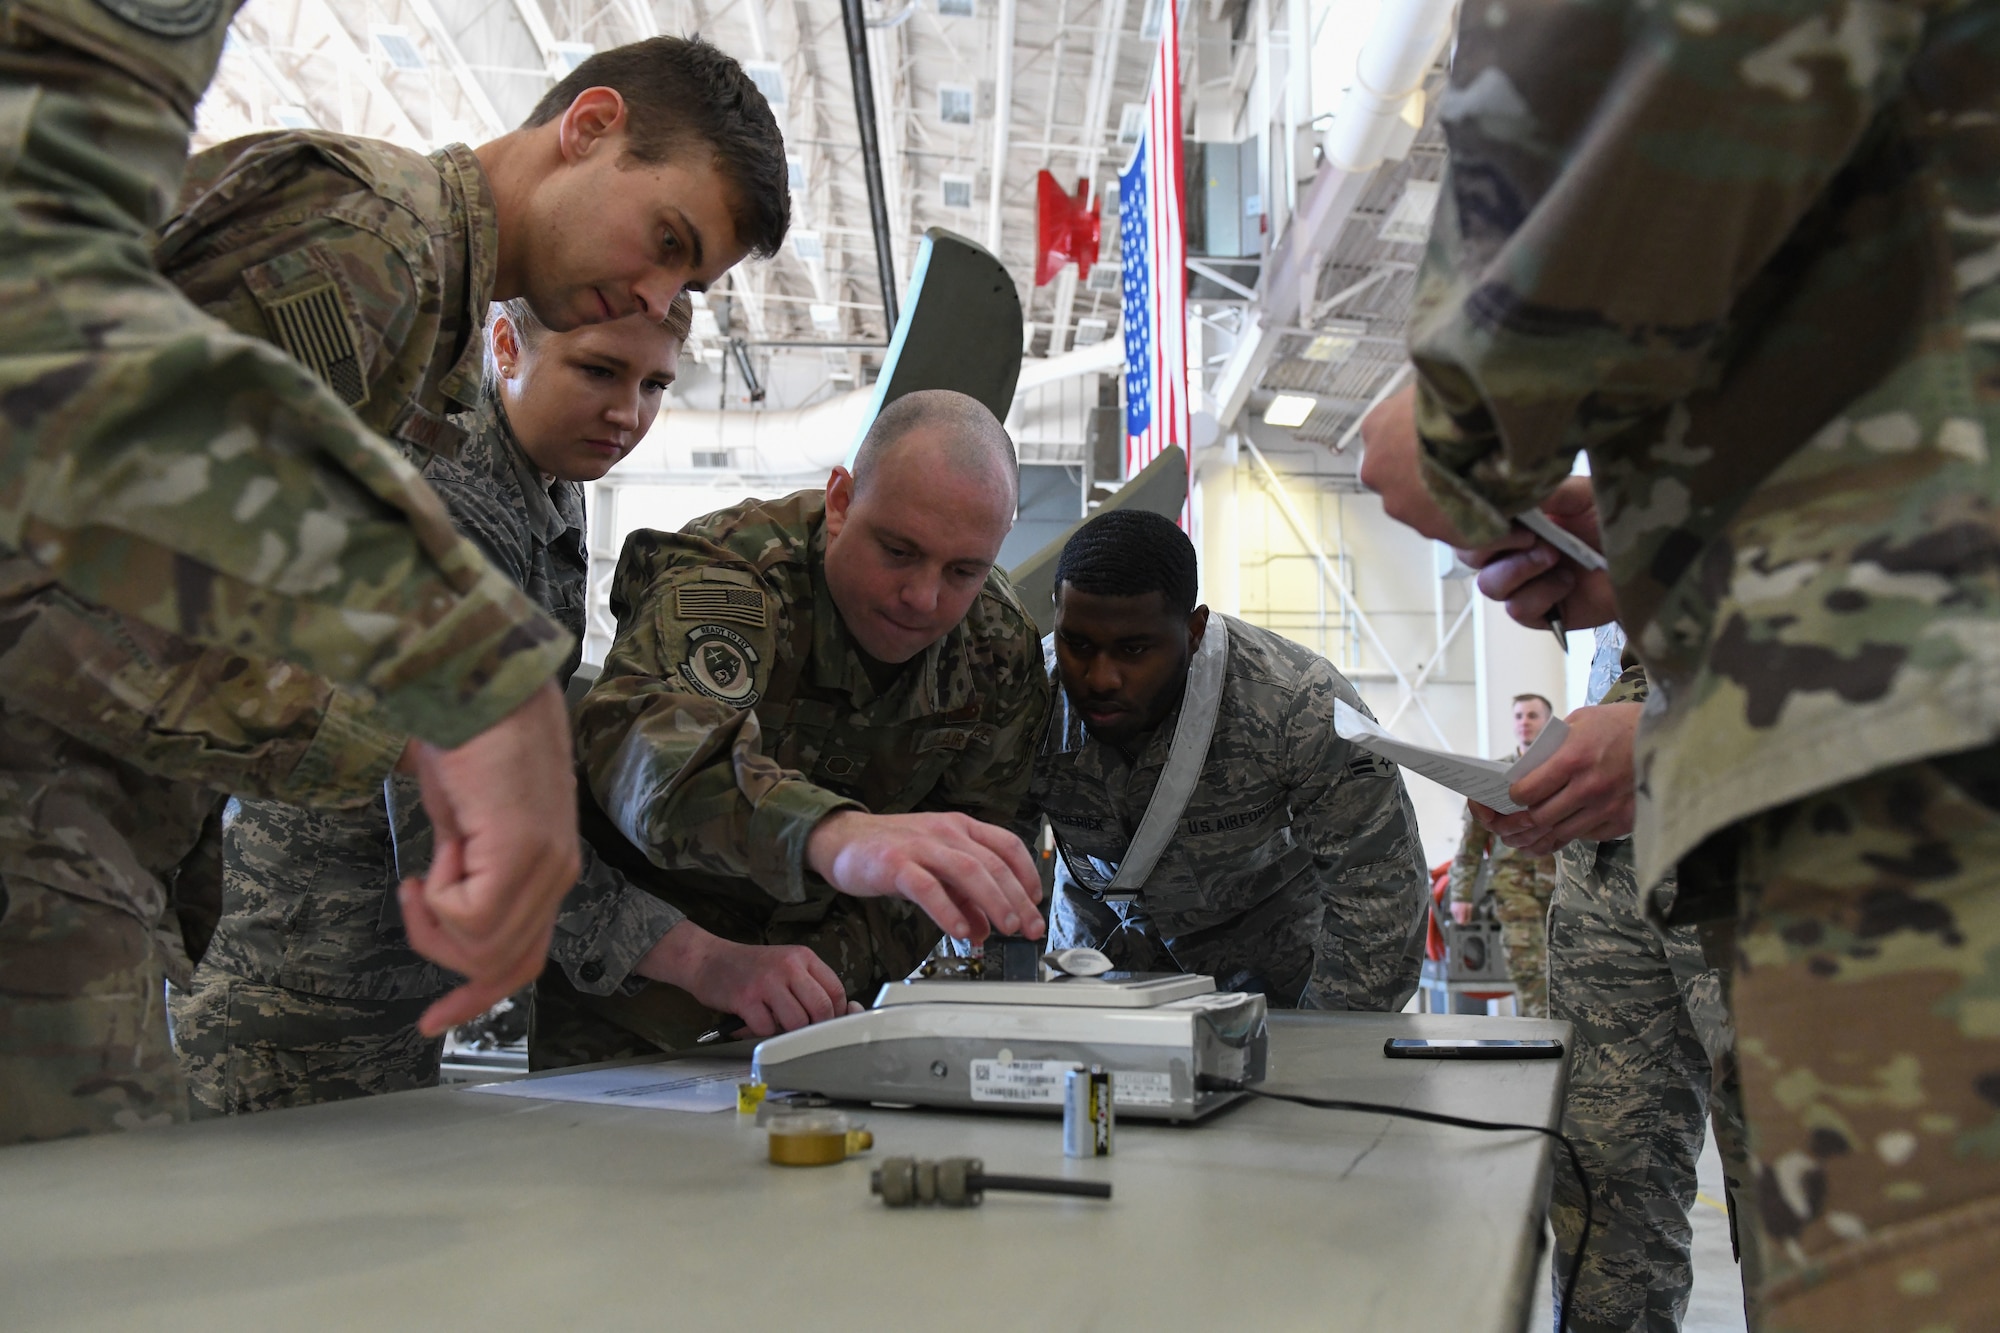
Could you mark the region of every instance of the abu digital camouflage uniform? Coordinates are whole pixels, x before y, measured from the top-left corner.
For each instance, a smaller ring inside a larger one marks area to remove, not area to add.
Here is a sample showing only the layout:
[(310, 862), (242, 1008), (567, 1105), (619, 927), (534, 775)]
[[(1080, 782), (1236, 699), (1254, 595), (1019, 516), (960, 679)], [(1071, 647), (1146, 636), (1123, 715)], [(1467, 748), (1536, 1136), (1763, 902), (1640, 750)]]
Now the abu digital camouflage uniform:
[[(1687, 1309), (1693, 1281), (1689, 1211), (1695, 1203), (1705, 1120), (1712, 1115), (1729, 1194), (1732, 1224), (1752, 1206), (1734, 1044), (1720, 969), (1710, 966), (1696, 925), (1657, 928), (1646, 917), (1629, 838), (1604, 842), (1572, 841), (1556, 855), (1557, 883), (1548, 915), (1550, 1016), (1572, 1023), (1570, 1066), (1562, 1129), (1574, 1142), (1593, 1188), (1593, 1231), (1567, 1326), (1577, 1333), (1676, 1333)], [(1582, 1229), (1582, 1187), (1564, 1154), (1557, 1154), (1550, 1205), (1556, 1246), (1552, 1277), (1558, 1308)], [(1599, 628), (1588, 699), (1595, 705), (1644, 700), (1647, 683), (1636, 662), (1621, 671), (1622, 631), (1614, 624)], [(1745, 1294), (1754, 1291), (1756, 1267), (1744, 1257)]]
[(1501, 923), (1509, 975), (1516, 992), (1516, 1012), (1527, 1017), (1548, 1017), (1547, 912), (1557, 877), (1554, 858), (1530, 856), (1504, 844), (1474, 818), (1468, 806), (1461, 841), (1449, 871), (1450, 902), (1474, 904), (1483, 866), (1491, 866), (1485, 882), (1494, 899), (1496, 917)]
[[(443, 1038), (425, 1038), (414, 1027), (423, 1010), (459, 980), (410, 949), (395, 893), (400, 877), (428, 863), (431, 830), (412, 780), (398, 777), (393, 822), (383, 794), (353, 812), (317, 810), (269, 801), (238, 801), (223, 834), (223, 917), (189, 992), (176, 992), (172, 1007), (177, 1041), (197, 1113), (234, 1114), (431, 1086), (439, 1079)], [(464, 534), (581, 642), (588, 570), (583, 487), (571, 482), (545, 483), (515, 437), (496, 393), (486, 392), (456, 459), (433, 457), (423, 472)], [(557, 919), (550, 957), (581, 991), (601, 995), (626, 985), (634, 966), (681, 917), (670, 905), (631, 886), (585, 845), (583, 872)], [(579, 660), (574, 652), (557, 676), (564, 684)]]
[(1427, 884), (1412, 809), (1396, 767), (1337, 736), (1332, 716), (1335, 698), (1367, 712), (1353, 686), (1323, 657), (1267, 629), (1222, 616), (1229, 633), (1225, 681), (1207, 757), (1178, 829), (1134, 903), (1108, 903), (1102, 898), (1143, 817), (1169, 755), (1179, 709), (1155, 729), (1134, 760), (1093, 737), (1060, 688), (1050, 643), (1049, 670), (1055, 710), (1038, 755), (1028, 810), (1050, 820), (1059, 854), (1050, 926), (1053, 944), (1101, 949), (1122, 969), (1212, 974), (1222, 989), (1259, 991), (1278, 1007), (1396, 1011), (1412, 996), (1420, 966)]
[[(1002, 573), (993, 570), (964, 621), (878, 688), (825, 585), (825, 493), (813, 489), (770, 501), (751, 501), (690, 522), (678, 534), (641, 530), (627, 537), (610, 600), (620, 628), (600, 678), (574, 713), (583, 769), (606, 837), (590, 837), (607, 858), (622, 834), (629, 874), (704, 928), (739, 943), (810, 946), (840, 978), (850, 999), (868, 1001), (881, 983), (908, 974), (941, 937), (927, 917), (901, 899), (858, 899), (839, 894), (805, 865), (806, 837), (824, 815), (851, 807), (883, 814), (951, 810), (1001, 825), (1012, 819), (1028, 785), (1048, 697), (1035, 630)], [(689, 1043), (707, 1031), (734, 1024), (672, 987), (649, 983), (636, 996), (577, 997), (548, 972), (538, 987), (531, 1061), (544, 1066)]]
[[(344, 726), (325, 689), (272, 660), (285, 657), (373, 694), (392, 722), (442, 744), (458, 744), (510, 713), (541, 684), (567, 647), (556, 628), (460, 540), (414, 471), (296, 362), (205, 317), (155, 271), (149, 241), (182, 177), (191, 109), (213, 72), (233, 6), (217, 1), (5, 0), (0, 9), (0, 285), (9, 314), (0, 335), (0, 598), (17, 634), (36, 623), (44, 643), (68, 644), (89, 668), (65, 677), (45, 658), (7, 679), (6, 896), (0, 907), (0, 990), (9, 1019), (0, 1039), (0, 1142), (174, 1117), (183, 1101), (159, 1016), (159, 977), (187, 961), (165, 913), (169, 894), (195, 948), (214, 915), (215, 826), (211, 798), (154, 779), (190, 777), (311, 799), (353, 799), (352, 788), (277, 781), (255, 756), (291, 737), (293, 769), (310, 751), (349, 751), (343, 782), (378, 761), (380, 747), (325, 743)], [(201, 716), (214, 683), (272, 691), (264, 703), (238, 697), (239, 717)], [(236, 650), (203, 655), (159, 630)]]
[(2000, 991), (2000, 862), (1989, 749), (2000, 726), (2000, 522), (2000, 130), (2000, 3), (1827, 0), (1649, 5), (1630, 0), (1502, 0), (1465, 8), (1441, 113), (1452, 156), (1411, 329), (1427, 481), (1467, 538), (1487, 542), (1570, 473), (1573, 454), (1587, 449), (1619, 610), (1654, 683), (1637, 749), (1637, 881), (1650, 889), (1680, 864), (1678, 919), (1734, 889), (1743, 930), (1732, 999), (1758, 1176), (1763, 1328), (1824, 1330), (1989, 1327), (2000, 1296), (2000, 1036), (1988, 997)]

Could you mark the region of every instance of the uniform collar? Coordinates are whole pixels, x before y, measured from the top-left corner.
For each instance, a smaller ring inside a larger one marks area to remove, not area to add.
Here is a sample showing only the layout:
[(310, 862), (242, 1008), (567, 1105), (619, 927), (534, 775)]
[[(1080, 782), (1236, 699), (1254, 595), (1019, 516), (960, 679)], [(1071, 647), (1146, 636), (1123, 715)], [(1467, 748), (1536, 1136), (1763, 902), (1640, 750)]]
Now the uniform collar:
[[(473, 150), (462, 143), (452, 143), (429, 154), (455, 197), (454, 220), (463, 223), (465, 248), (464, 327), (468, 330), (461, 355), (439, 382), (443, 394), (470, 409), (480, 402), (484, 368), (483, 330), (497, 275), (498, 213), (487, 177)], [(446, 292), (446, 301), (451, 302), (460, 293)]]
[(476, 447), (495, 479), (520, 495), (523, 508), (532, 530), (544, 545), (551, 544), (569, 529), (580, 525), (580, 488), (567, 482), (548, 483), (520, 444), (497, 392), (482, 392), (474, 426)]
[[(871, 705), (879, 699), (861, 660), (858, 646), (846, 629), (826, 583), (824, 562), (826, 547), (825, 516), (823, 508), (817, 517), (808, 550), (814, 600), (812, 670), (815, 686), (845, 691), (856, 707)], [(914, 720), (953, 711), (969, 704), (974, 694), (966, 631), (962, 623), (923, 652), (916, 664), (898, 677), (884, 697), (900, 701), (890, 721)]]

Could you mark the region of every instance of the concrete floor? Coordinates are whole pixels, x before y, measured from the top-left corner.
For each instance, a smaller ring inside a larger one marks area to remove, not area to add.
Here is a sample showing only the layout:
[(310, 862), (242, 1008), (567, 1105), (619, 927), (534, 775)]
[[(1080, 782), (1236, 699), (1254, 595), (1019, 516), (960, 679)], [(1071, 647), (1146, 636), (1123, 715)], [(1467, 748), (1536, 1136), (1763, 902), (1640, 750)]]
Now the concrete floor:
[(1699, 1194), (1693, 1214), (1694, 1286), (1682, 1333), (1743, 1333), (1746, 1327), (1739, 1270), (1732, 1255), (1721, 1164), (1711, 1135), (1698, 1165)]

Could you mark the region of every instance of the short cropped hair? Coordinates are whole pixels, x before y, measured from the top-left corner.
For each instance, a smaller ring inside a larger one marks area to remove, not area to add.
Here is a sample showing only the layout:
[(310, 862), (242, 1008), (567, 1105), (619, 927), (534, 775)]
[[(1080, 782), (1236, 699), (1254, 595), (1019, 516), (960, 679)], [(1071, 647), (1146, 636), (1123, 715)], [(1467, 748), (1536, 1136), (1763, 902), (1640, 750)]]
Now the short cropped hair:
[(778, 253), (790, 225), (789, 176), (782, 135), (765, 97), (736, 60), (704, 40), (660, 36), (590, 55), (543, 96), (522, 126), (531, 129), (559, 118), (586, 89), (605, 86), (618, 92), (627, 106), (628, 151), (638, 162), (654, 165), (705, 151), (712, 166), (735, 187), (731, 219), (753, 254), (766, 259)]
[(1545, 712), (1553, 718), (1553, 705), (1549, 699), (1539, 694), (1533, 693), (1524, 693), (1513, 696), (1512, 703), (1518, 703), (1528, 701), (1535, 701), (1541, 703)]
[(1175, 522), (1151, 511), (1122, 509), (1099, 514), (1082, 525), (1067, 541), (1059, 557), (1054, 581), (1058, 596), (1065, 584), (1087, 594), (1124, 597), (1159, 592), (1168, 610), (1182, 614), (1192, 614), (1198, 600), (1198, 567), (1194, 545)]
[(985, 465), (1007, 481), (1011, 513), (1019, 495), (1019, 467), (1015, 448), (1003, 425), (982, 402), (963, 393), (942, 389), (913, 391), (893, 400), (878, 413), (857, 449), (852, 469), (855, 491), (858, 496), (885, 455), (900, 441), (918, 429), (933, 426), (941, 431), (952, 464), (971, 470)]

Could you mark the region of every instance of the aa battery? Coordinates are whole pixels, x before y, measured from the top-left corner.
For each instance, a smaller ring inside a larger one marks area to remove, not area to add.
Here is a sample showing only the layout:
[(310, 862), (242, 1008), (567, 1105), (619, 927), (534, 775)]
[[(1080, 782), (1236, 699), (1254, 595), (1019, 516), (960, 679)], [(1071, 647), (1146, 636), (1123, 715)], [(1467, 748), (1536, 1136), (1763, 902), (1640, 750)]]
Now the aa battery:
[(1111, 1074), (1100, 1066), (1078, 1067), (1066, 1072), (1064, 1092), (1064, 1153), (1071, 1157), (1101, 1157), (1111, 1155), (1115, 1123), (1114, 1099)]

